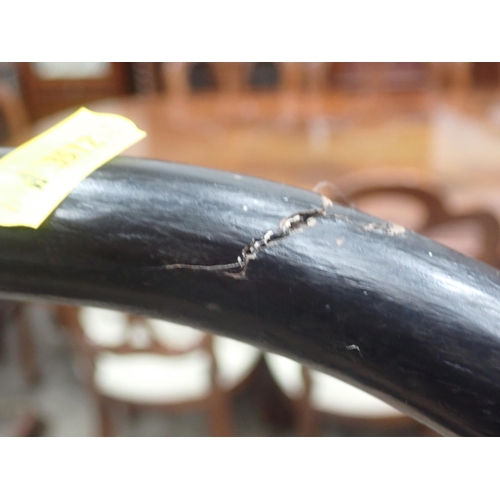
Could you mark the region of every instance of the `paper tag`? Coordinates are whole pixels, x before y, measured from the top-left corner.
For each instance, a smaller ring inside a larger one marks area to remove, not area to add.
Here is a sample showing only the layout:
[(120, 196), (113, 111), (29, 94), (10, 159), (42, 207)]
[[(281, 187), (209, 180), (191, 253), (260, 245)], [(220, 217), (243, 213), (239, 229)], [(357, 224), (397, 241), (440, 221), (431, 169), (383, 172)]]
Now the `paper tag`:
[(92, 112), (85, 108), (81, 109), (57, 125), (14, 150), (0, 160), (0, 226), (23, 226), (37, 228), (84, 178), (127, 148), (147, 135), (140, 130), (128, 119), (117, 115)]

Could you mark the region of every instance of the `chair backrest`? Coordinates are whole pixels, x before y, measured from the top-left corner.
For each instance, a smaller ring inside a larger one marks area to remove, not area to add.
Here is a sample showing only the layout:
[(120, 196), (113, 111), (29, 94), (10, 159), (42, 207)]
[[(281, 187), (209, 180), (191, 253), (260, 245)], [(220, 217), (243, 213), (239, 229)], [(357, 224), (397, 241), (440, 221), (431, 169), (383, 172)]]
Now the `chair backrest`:
[(93, 373), (99, 356), (112, 354), (120, 356), (150, 354), (157, 360), (160, 356), (171, 357), (180, 360), (203, 355), (208, 360), (210, 385), (214, 388), (232, 388), (242, 381), (251, 371), (259, 358), (259, 351), (255, 348), (228, 338), (218, 337), (192, 328), (162, 320), (157, 320), (104, 309), (57, 306), (59, 324), (70, 334), (76, 355), (80, 358), (83, 377), (93, 387)]
[(28, 126), (28, 117), (26, 109), (21, 97), (7, 84), (0, 81), (0, 144), (9, 144), (9, 141), (25, 128)]
[(133, 62), (131, 65), (132, 80), (135, 94), (148, 95), (155, 94), (160, 90), (162, 82), (161, 75), (160, 76), (161, 63), (151, 62)]
[(185, 97), (197, 92), (207, 91), (226, 92), (231, 92), (240, 89), (240, 84), (237, 63), (199, 63), (177, 62), (169, 62), (162, 65), (162, 72), (163, 86), (167, 94), (174, 98), (180, 98)]
[(14, 311), (18, 305), (17, 303), (11, 301), (1, 300), (0, 303), (0, 328), (7, 322), (12, 315)]
[(59, 321), (69, 332), (77, 348), (90, 358), (94, 358), (97, 354), (105, 352), (120, 354), (148, 353), (169, 356), (180, 356), (201, 349), (212, 353), (212, 337), (200, 331), (173, 323), (136, 316), (115, 311), (93, 308), (77, 308), (62, 306), (58, 308)]
[(345, 205), (347, 200), (357, 208), (378, 217), (386, 219), (422, 234), (458, 251), (495, 267), (499, 265), (498, 248), (500, 244), (500, 225), (495, 215), (483, 209), (471, 210), (466, 212), (456, 213), (448, 209), (441, 189), (420, 173), (411, 169), (380, 169), (348, 175), (338, 179), (335, 184), (335, 190), (327, 184), (322, 185), (320, 191), (326, 196), (335, 197), (336, 192), (341, 192), (344, 198), (335, 201)]
[(500, 242), (500, 225), (495, 215), (485, 210), (480, 209), (458, 214), (448, 214), (446, 218), (439, 222), (429, 225), (420, 232), (426, 236), (437, 241), (442, 244), (494, 267), (500, 267), (500, 261), (498, 249)]
[(200, 91), (213, 91), (219, 93), (225, 93), (249, 92), (261, 90), (292, 91), (298, 91), (302, 89), (303, 77), (303, 65), (299, 63), (204, 63), (171, 62), (164, 63), (162, 72), (164, 85), (167, 94), (173, 97), (184, 97)]
[(411, 91), (428, 89), (435, 72), (434, 67), (427, 63), (406, 63), (402, 62), (382, 63), (337, 63), (306, 63), (306, 77), (308, 90), (319, 92), (331, 90), (380, 91)]
[(448, 216), (442, 200), (442, 194), (431, 178), (413, 168), (379, 168), (350, 173), (337, 178), (334, 184), (320, 183), (317, 187), (320, 192), (338, 203), (346, 205), (350, 204), (363, 211), (401, 225), (418, 233), (426, 227), (445, 220)]
[(31, 63), (18, 63), (20, 81), (25, 101), (31, 118), (35, 120), (67, 108), (79, 106), (96, 100), (128, 93), (132, 86), (132, 78), (130, 74), (130, 63), (103, 62), (67, 63), (45, 63), (41, 62)]
[(268, 62), (264, 63), (242, 63), (243, 81), (243, 89), (247, 91), (270, 90), (281, 92), (299, 92), (303, 90), (304, 78), (304, 64), (295, 62), (283, 62), (271, 63)]

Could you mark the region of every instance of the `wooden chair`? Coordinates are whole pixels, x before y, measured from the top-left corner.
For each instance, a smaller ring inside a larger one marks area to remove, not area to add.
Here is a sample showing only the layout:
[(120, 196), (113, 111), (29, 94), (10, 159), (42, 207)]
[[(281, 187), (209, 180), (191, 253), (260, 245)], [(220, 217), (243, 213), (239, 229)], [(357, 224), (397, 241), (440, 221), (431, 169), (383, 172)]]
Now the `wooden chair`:
[[(10, 320), (14, 324), (16, 331), (17, 346), (19, 363), (26, 381), (30, 384), (34, 384), (40, 379), (40, 372), (36, 358), (35, 347), (27, 315), (26, 304), (4, 301), (0, 301), (0, 357), (2, 353), (2, 344), (6, 325)], [(20, 96), (8, 85), (0, 81), (0, 145), (10, 145), (11, 138), (17, 135), (28, 126), (28, 119), (26, 109)]]
[(100, 435), (107, 436), (114, 435), (113, 410), (121, 406), (132, 412), (146, 409), (178, 412), (193, 409), (207, 410), (210, 419), (211, 435), (226, 436), (232, 433), (230, 413), (230, 393), (243, 383), (259, 360), (260, 354), (258, 350), (250, 346), (230, 339), (212, 336), (197, 330), (169, 322), (132, 316), (117, 312), (93, 308), (80, 309), (60, 307), (60, 321), (71, 334), (80, 363), (83, 378), (97, 404), (100, 418)]
[[(259, 120), (278, 122), (283, 126), (295, 126), (299, 118), (304, 86), (304, 64), (295, 62), (279, 62), (275, 63), (241, 63), (242, 82), (241, 89), (243, 98), (241, 102), (242, 119), (246, 121)], [(256, 97), (263, 94), (267, 96), (259, 107)]]
[(100, 99), (130, 93), (132, 86), (131, 70), (130, 63), (110, 62), (87, 62), (83, 63), (43, 62), (32, 63), (24, 62), (18, 63), (19, 77), (24, 97), (30, 116), (34, 121), (66, 108), (75, 107)]
[(31, 327), (28, 316), (27, 305), (21, 303), (4, 301), (0, 301), (0, 359), (3, 354), (5, 331), (9, 322), (14, 326), (16, 337), (18, 362), (24, 377), (28, 384), (33, 385), (40, 380), (40, 371), (36, 356), (36, 350), (31, 331)]
[[(423, 234), (460, 252), (494, 266), (499, 266), (498, 249), (500, 241), (500, 225), (491, 213), (480, 209), (458, 214), (449, 211), (438, 188), (427, 178), (416, 171), (400, 169), (383, 169), (347, 175), (339, 179), (334, 184), (322, 183), (317, 190), (341, 204), (351, 204), (357, 208)], [(282, 390), (294, 403), (297, 426), (297, 432), (301, 435), (313, 435), (317, 433), (318, 418), (326, 416), (346, 429), (358, 432), (364, 428), (375, 429), (379, 432), (411, 432), (423, 435), (434, 435), (433, 433), (380, 400), (335, 378), (301, 366), (292, 360), (271, 354), (266, 354), (265, 359), (274, 378)]]
[(403, 414), (387, 404), (361, 390), (324, 373), (307, 368), (288, 358), (267, 352), (264, 356), (267, 365), (275, 381), (285, 396), (289, 398), (292, 403), (296, 433), (300, 436), (317, 436), (321, 421), (329, 421), (340, 427), (346, 432), (353, 435), (366, 433), (397, 434), (396, 433), (425, 435), (430, 431), (422, 425)]
[(12, 424), (11, 429), (9, 435), (11, 437), (43, 437), (45, 430), (45, 425), (43, 421), (38, 416), (28, 413), (27, 414), (23, 414), (17, 417)]
[(199, 63), (177, 62), (170, 62), (162, 64), (162, 73), (163, 85), (167, 94), (174, 99), (180, 99), (185, 98), (196, 92), (211, 92), (222, 93), (238, 91), (241, 87), (241, 81), (237, 63)]
[[(360, 210), (390, 221), (427, 236), (451, 248), (495, 267), (499, 265), (498, 250), (500, 239), (500, 226), (495, 216), (490, 212), (481, 208), (458, 213), (450, 210), (446, 205), (444, 193), (432, 180), (418, 171), (411, 169), (379, 169), (347, 175), (335, 181), (336, 190), (343, 193), (344, 199), (337, 202), (345, 204), (346, 199)], [(325, 194), (334, 195), (332, 188), (325, 185), (321, 191)]]
[(241, 83), (237, 63), (203, 63), (169, 62), (162, 64), (161, 71), (162, 87), (165, 94), (172, 102), (172, 118), (179, 126), (202, 130), (213, 126), (213, 120), (212, 111), (207, 114), (201, 112), (202, 118), (199, 113), (192, 113), (190, 106), (193, 100), (198, 96), (209, 96), (209, 100), (217, 100), (218, 106), (218, 115), (228, 117), (231, 124), (234, 119), (234, 113), (238, 108)]
[(0, 421), (2, 421), (2, 426), (3, 430), (1, 436), (4, 437), (38, 437), (43, 436), (46, 428), (44, 420), (40, 416), (37, 411), (32, 408), (31, 405), (20, 405), (19, 402), (10, 398), (0, 398)]
[(384, 92), (391, 91), (418, 91), (427, 89), (432, 79), (437, 73), (437, 68), (427, 63), (406, 63), (402, 62), (382, 63), (322, 63), (306, 63), (306, 86), (308, 91), (317, 92), (322, 92), (335, 90)]
[[(25, 307), (18, 303), (9, 301), (0, 301), (0, 362), (4, 356), (4, 342), (5, 332), (8, 324), (12, 323), (16, 330), (18, 358), (20, 367), (27, 382), (33, 384), (39, 380), (40, 374)], [(0, 397), (0, 419), (3, 430), (2, 435), (13, 437), (33, 437), (42, 435), (44, 430), (44, 423), (33, 404), (28, 400), (24, 402), (24, 398), (14, 397)]]
[[(163, 63), (163, 78), (165, 93), (173, 102), (172, 120), (182, 127), (208, 129), (213, 127), (213, 114), (216, 113), (225, 126), (232, 126), (251, 121), (268, 121), (295, 122), (303, 80), (301, 63), (183, 63)], [(259, 100), (254, 97), (265, 94), (265, 99)], [(213, 106), (206, 106), (211, 100), (215, 105), (215, 111)], [(192, 105), (197, 112), (192, 112)]]
[(162, 84), (160, 72), (161, 67), (161, 63), (151, 62), (133, 62), (131, 65), (132, 80), (135, 93), (141, 95), (153, 95), (159, 92)]
[(496, 62), (476, 62), (474, 63), (468, 63), (471, 65), (470, 69), (472, 84), (475, 88), (484, 89), (497, 89), (500, 85), (500, 63)]
[(216, 93), (246, 93), (261, 90), (274, 90), (282, 92), (295, 92), (301, 90), (303, 81), (302, 63), (194, 63), (180, 62), (174, 63), (163, 63), (163, 79), (167, 94), (175, 98), (180, 98), (188, 96), (199, 91), (212, 91)]
[(500, 64), (493, 62), (454, 62), (452, 63), (431, 63), (432, 67), (432, 79), (434, 83), (434, 88), (439, 89), (446, 89), (465, 93), (476, 90), (481, 90), (498, 88), (500, 81)]
[(304, 67), (303, 63), (291, 62), (279, 62), (277, 63), (241, 63), (243, 75), (243, 89), (246, 91), (252, 91), (265, 90), (278, 91), (281, 93), (288, 93), (292, 92), (297, 93), (303, 90), (304, 80)]

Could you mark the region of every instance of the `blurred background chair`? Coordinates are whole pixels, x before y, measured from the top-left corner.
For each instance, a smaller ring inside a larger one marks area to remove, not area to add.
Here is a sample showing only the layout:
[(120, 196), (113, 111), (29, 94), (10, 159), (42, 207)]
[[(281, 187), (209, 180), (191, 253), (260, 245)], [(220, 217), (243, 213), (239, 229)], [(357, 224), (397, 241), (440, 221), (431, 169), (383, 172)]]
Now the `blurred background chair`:
[(304, 63), (285, 62), (277, 63), (266, 62), (262, 63), (242, 63), (241, 68), (243, 84), (243, 88), (248, 91), (265, 90), (271, 90), (283, 92), (299, 92), (303, 90), (304, 76)]
[(0, 437), (40, 437), (44, 435), (45, 427), (45, 423), (38, 411), (30, 400), (25, 398), (4, 397), (0, 397)]
[(381, 92), (422, 91), (428, 89), (433, 74), (433, 67), (428, 63), (373, 62), (369, 63), (358, 62), (354, 63), (305, 63), (307, 86), (310, 90), (321, 91), (329, 91), (340, 90), (370, 92), (376, 91)]
[(373, 169), (346, 175), (336, 180), (334, 190), (326, 184), (320, 189), (323, 194), (333, 196), (340, 192), (343, 194), (343, 199), (337, 202), (345, 204), (347, 199), (355, 207), (372, 215), (388, 220), (431, 238), (442, 244), (468, 256), (479, 260), (495, 267), (499, 266), (498, 247), (500, 240), (500, 227), (496, 216), (490, 211), (480, 207), (457, 212), (448, 208), (444, 191), (428, 177), (417, 171), (410, 169), (387, 169)]
[(276, 354), (265, 353), (265, 361), (275, 381), (285, 395), (292, 403), (294, 430), (297, 436), (316, 436), (321, 434), (326, 423), (332, 423), (342, 430), (345, 435), (429, 435), (430, 431), (424, 426), (378, 399), (353, 386), (324, 373), (305, 367), (290, 359)]
[(209, 416), (211, 434), (215, 436), (227, 436), (234, 433), (231, 416), (231, 395), (249, 376), (261, 356), (257, 349), (237, 341), (207, 334), (201, 331), (169, 322), (132, 316), (117, 312), (94, 308), (76, 308), (60, 307), (60, 322), (72, 336), (82, 377), (97, 404), (100, 421), (100, 435), (109, 436), (117, 433), (113, 421), (113, 412), (120, 406), (133, 413), (140, 410), (160, 410), (168, 412), (176, 412), (196, 409), (206, 411)]
[(198, 92), (216, 92), (220, 94), (231, 93), (241, 90), (242, 83), (238, 63), (213, 63), (201, 62), (197, 63), (177, 62), (170, 62), (168, 63), (162, 63), (162, 75), (164, 91), (173, 99), (181, 99)]
[(93, 62), (78, 63), (58, 62), (38, 62), (34, 63), (24, 62), (18, 63), (18, 76), (23, 95), (28, 108), (31, 119), (36, 120), (66, 108), (79, 106), (87, 102), (113, 96), (123, 95), (132, 92), (132, 82), (129, 63)]
[(36, 349), (31, 330), (31, 326), (28, 314), (29, 305), (22, 303), (7, 301), (0, 301), (0, 360), (4, 355), (5, 349), (4, 345), (7, 328), (12, 327), (15, 332), (16, 345), (18, 362), (26, 382), (30, 385), (36, 384), (40, 378), (40, 371), (37, 360), (36, 353)]
[[(28, 304), (2, 300), (0, 300), (0, 364), (6, 353), (6, 336), (8, 328), (13, 328), (16, 342), (17, 360), (24, 379), (29, 386), (35, 385), (40, 380), (40, 369), (37, 361), (36, 350), (28, 314)], [(0, 80), (0, 146), (11, 145), (14, 138), (29, 126), (28, 114), (21, 96), (11, 84), (11, 79)], [(1, 417), (7, 421), (5, 435), (12, 436), (33, 436), (42, 434), (42, 424), (36, 410), (32, 407), (19, 409), (17, 404), (12, 404), (10, 399), (0, 399)]]
[[(162, 63), (163, 91), (170, 101), (176, 112), (175, 120), (184, 125), (192, 126), (200, 123), (199, 111), (212, 100), (217, 103), (217, 120), (213, 119), (214, 110), (208, 111), (204, 124), (206, 128), (216, 126), (218, 120), (223, 122), (225, 126), (237, 127), (243, 122), (258, 120), (263, 116), (269, 117), (269, 110), (275, 108), (276, 101), (280, 101), (281, 115), (285, 107), (285, 115), (293, 115), (297, 97), (303, 89), (303, 63), (205, 63), (170, 63)], [(194, 102), (198, 102), (198, 107), (193, 110), (188, 106)], [(264, 101), (256, 101), (254, 97), (264, 98)], [(272, 121), (277, 116), (270, 116)]]
[[(12, 327), (15, 331), (15, 335), (18, 363), (24, 379), (30, 387), (40, 380), (40, 370), (36, 357), (36, 353), (31, 331), (26, 305), (9, 301), (0, 301), (0, 364), (5, 358), (6, 352), (5, 348), (7, 329)], [(43, 434), (44, 424), (33, 402), (27, 397), (22, 398), (12, 396), (6, 397), (0, 396), (0, 435), (18, 437), (24, 437), (39, 436)]]
[[(0, 358), (2, 354), (2, 345), (4, 341), (5, 331), (9, 324), (14, 325), (17, 344), (18, 361), (25, 379), (31, 385), (35, 384), (40, 378), (40, 372), (36, 358), (36, 351), (28, 316), (29, 304), (6, 301), (0, 301)], [(9, 146), (15, 142), (15, 138), (27, 128), (29, 123), (28, 113), (21, 95), (9, 82), (0, 80), (0, 146)]]
[(258, 63), (180, 63), (162, 63), (164, 88), (165, 92), (174, 97), (179, 97), (202, 91), (216, 91), (220, 93), (248, 92), (262, 90), (298, 91), (302, 89), (303, 79), (303, 64), (286, 62), (282, 63), (274, 63), (270, 62)]

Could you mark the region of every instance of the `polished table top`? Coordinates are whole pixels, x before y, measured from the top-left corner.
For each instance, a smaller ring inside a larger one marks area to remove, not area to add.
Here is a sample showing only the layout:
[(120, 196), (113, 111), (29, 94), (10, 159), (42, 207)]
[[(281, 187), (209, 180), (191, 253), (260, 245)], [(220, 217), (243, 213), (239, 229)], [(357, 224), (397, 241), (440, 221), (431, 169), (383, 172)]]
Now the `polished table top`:
[[(440, 183), (453, 188), (450, 194), (462, 205), (482, 203), (500, 213), (500, 92), (457, 94), (410, 93), (374, 94), (274, 94), (270, 92), (249, 94), (201, 94), (179, 99), (158, 95), (113, 98), (89, 104), (88, 108), (96, 111), (120, 114), (131, 119), (140, 128), (149, 134), (146, 138), (126, 151), (127, 155), (175, 161), (216, 168), (255, 176), (312, 189), (320, 181), (334, 181), (339, 175), (359, 169), (378, 167), (412, 167), (432, 176)], [(38, 122), (30, 129), (16, 138), (17, 145), (45, 130), (70, 114), (73, 110), (68, 110)]]

